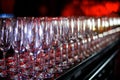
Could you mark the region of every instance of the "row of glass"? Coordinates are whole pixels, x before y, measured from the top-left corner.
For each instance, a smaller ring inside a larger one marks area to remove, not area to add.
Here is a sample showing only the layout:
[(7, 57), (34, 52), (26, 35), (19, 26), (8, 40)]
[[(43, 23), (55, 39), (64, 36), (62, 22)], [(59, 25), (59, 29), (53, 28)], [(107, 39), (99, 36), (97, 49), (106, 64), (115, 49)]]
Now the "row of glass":
[[(9, 79), (18, 80), (30, 80), (36, 79), (34, 80), (50, 79), (54, 79), (59, 74), (63, 74), (64, 70), (68, 69), (75, 64), (80, 62), (92, 55), (98, 51), (105, 47), (112, 42), (118, 39), (120, 35), (120, 27), (118, 27), (120, 24), (120, 18), (113, 17), (111, 18), (105, 18), (107, 17), (101, 18), (97, 18), (77, 17), (57, 17), (53, 18), (47, 17), (36, 18), (32, 17), (19, 17), (17, 18), (8, 18), (0, 19), (0, 54), (3, 54), (1, 59), (0, 60), (0, 76), (3, 77), (8, 77)], [(7, 54), (11, 54), (9, 52), (9, 50), (13, 49), (13, 51), (14, 55), (6, 57)]]

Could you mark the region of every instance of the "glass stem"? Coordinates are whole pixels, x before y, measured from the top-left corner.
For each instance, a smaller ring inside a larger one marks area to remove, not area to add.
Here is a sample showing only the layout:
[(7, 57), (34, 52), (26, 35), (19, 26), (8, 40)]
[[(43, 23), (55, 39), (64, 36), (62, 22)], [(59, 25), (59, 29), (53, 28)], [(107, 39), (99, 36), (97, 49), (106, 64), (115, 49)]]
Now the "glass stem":
[(6, 64), (6, 60), (5, 55), (6, 57), (6, 52), (3, 52), (4, 64), (4, 69), (6, 72), (7, 65)]

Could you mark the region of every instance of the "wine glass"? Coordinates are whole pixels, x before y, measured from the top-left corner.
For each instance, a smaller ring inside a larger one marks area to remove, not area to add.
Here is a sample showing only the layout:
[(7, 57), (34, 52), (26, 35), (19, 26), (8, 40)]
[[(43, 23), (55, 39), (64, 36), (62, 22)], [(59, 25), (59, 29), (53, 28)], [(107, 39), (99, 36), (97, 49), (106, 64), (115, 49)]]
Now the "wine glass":
[(61, 44), (62, 48), (63, 58), (63, 64), (62, 62), (63, 69), (68, 69), (70, 67), (69, 60), (69, 48), (70, 50), (69, 46), (68, 41), (69, 43), (69, 35), (68, 37), (69, 33), (69, 19), (68, 18), (64, 18), (62, 19), (63, 23), (63, 27), (62, 31), (63, 31), (61, 38), (63, 38), (59, 41), (62, 42), (62, 46)]
[(82, 28), (82, 47), (81, 45), (83, 56), (84, 54), (84, 58), (86, 58), (90, 56), (90, 52), (88, 48), (88, 34), (87, 23), (87, 19), (85, 18), (83, 18), (83, 19), (82, 23), (83, 21)]
[(52, 18), (52, 26), (51, 26), (53, 31), (51, 32), (53, 32), (52, 36), (53, 34), (52, 41), (52, 46), (54, 53), (53, 51), (54, 55), (54, 59), (55, 63), (54, 66), (55, 64), (55, 69), (54, 70), (56, 74), (58, 74), (62, 72), (63, 72), (62, 67), (62, 55), (63, 57), (62, 52), (62, 45), (61, 38), (62, 34), (63, 26), (62, 18)]
[(76, 28), (77, 26), (76, 30), (77, 28), (77, 33), (76, 37), (77, 35), (76, 40), (78, 49), (77, 54), (78, 52), (78, 58), (80, 59), (77, 59), (78, 62), (83, 60), (85, 58), (83, 52), (82, 54), (83, 50), (83, 31), (84, 33), (83, 28), (83, 21), (84, 17), (79, 17), (75, 20), (77, 21), (76, 25), (77, 23)]
[(53, 61), (51, 57), (50, 57), (52, 53), (53, 55), (52, 44), (53, 34), (53, 30), (52, 25), (51, 18), (44, 17), (42, 21), (41, 20), (41, 24), (42, 22), (41, 27), (43, 31), (43, 38), (41, 39), (42, 43), (42, 47), (41, 50), (43, 55), (45, 55), (44, 60), (44, 61), (43, 65), (44, 63), (43, 68), (44, 77), (45, 79), (48, 78), (53, 78), (54, 76), (53, 72), (54, 72), (53, 68), (55, 67), (53, 67), (54, 63), (53, 64), (50, 62), (54, 62)]
[(93, 46), (91, 46), (93, 50), (94, 53), (98, 51), (100, 47), (98, 44), (100, 40), (101, 42), (102, 35), (99, 30), (99, 27), (101, 27), (101, 23), (100, 19), (98, 20), (94, 19), (96, 18), (91, 18), (91, 36), (92, 34), (91, 41), (92, 41), (91, 44)]
[(21, 64), (20, 66), (21, 62), (21, 58), (20, 57), (23, 52), (24, 52), (23, 47), (23, 35), (24, 37), (23, 32), (23, 23), (22, 19), (18, 17), (18, 18), (14, 20), (13, 25), (14, 23), (13, 28), (13, 37), (12, 46), (14, 50), (15, 54), (16, 64), (15, 69), (16, 67), (16, 72), (15, 70), (16, 74), (15, 74), (11, 77), (17, 79), (22, 79)]
[(76, 44), (77, 40), (76, 41), (77, 35), (77, 22), (75, 17), (70, 17), (69, 20), (70, 25), (69, 26), (69, 36), (68, 34), (69, 38), (69, 45), (70, 49), (69, 60), (70, 64), (72, 64), (72, 66), (77, 59), (77, 55), (76, 48), (77, 48)]
[[(35, 45), (35, 40), (37, 35), (36, 34), (36, 29), (39, 28), (35, 26), (37, 26), (36, 18), (35, 20), (34, 17), (28, 17), (26, 18), (27, 17), (23, 18), (24, 24), (23, 22), (24, 25), (23, 30), (24, 28), (23, 32), (24, 36), (23, 38), (23, 42), (22, 40), (24, 48), (27, 50), (27, 54), (26, 55), (28, 56), (27, 59), (28, 62), (26, 63), (27, 67), (23, 70), (26, 70), (27, 73), (23, 72), (23, 75), (27, 75), (25, 76), (32, 79), (36, 79), (36, 75), (35, 68), (37, 56), (37, 49), (35, 47), (36, 43)], [(27, 74), (28, 73), (30, 74)]]
[[(3, 22), (5, 22), (5, 20), (4, 19), (0, 19), (0, 51), (1, 51), (3, 58), (3, 59), (0, 61), (2, 65), (1, 65), (1, 69), (3, 70), (0, 72), (0, 76), (1, 76), (3, 77), (6, 76), (6, 74), (4, 75), (4, 72), (5, 72), (5, 67), (7, 66), (5, 65), (6, 61), (5, 61), (5, 55), (3, 54), (3, 45), (4, 45), (4, 27), (3, 27)], [(3, 65), (4, 64), (4, 65)], [(3, 72), (4, 71), (4, 72)]]
[[(101, 28), (100, 26), (99, 31), (102, 32), (103, 36), (102, 40), (103, 39), (102, 47), (105, 47), (107, 45), (108, 39), (106, 38), (108, 35), (108, 34), (107, 30), (109, 25), (107, 21), (107, 19), (108, 18), (104, 17), (100, 19), (102, 20), (102, 26)], [(101, 29), (102, 28), (102, 31)]]
[(40, 27), (38, 25), (38, 18), (34, 18), (32, 24), (33, 24), (32, 29), (33, 27), (32, 31), (33, 35), (32, 33), (33, 37), (33, 41), (31, 46), (34, 46), (32, 47), (31, 48), (33, 55), (34, 60), (33, 61), (33, 76), (34, 78), (32, 79), (37, 79), (37, 75), (35, 75), (39, 72), (38, 71), (36, 68), (38, 67), (37, 58), (38, 60), (38, 55), (40, 52), (41, 46), (41, 42), (40, 38), (41, 38), (39, 34), (40, 29), (39, 31)]
[[(32, 50), (33, 52), (34, 47), (33, 49), (33, 43), (32, 45), (33, 41), (32, 43), (33, 39), (33, 34), (31, 26), (33, 27), (31, 20), (33, 18), (29, 17), (27, 18), (25, 17), (18, 17), (16, 21), (16, 24), (18, 24), (18, 29), (15, 30), (20, 30), (18, 31), (20, 32), (15, 34), (19, 36), (15, 37), (18, 38), (18, 42), (19, 40), (17, 48), (18, 46), (19, 50), (18, 48), (19, 51), (18, 54), (15, 54), (19, 56), (17, 57), (16, 57), (18, 64), (17, 63), (19, 73), (17, 75), (22, 79), (29, 79), (32, 75), (33, 77), (33, 71), (34, 73), (33, 66), (33, 62), (32, 64), (33, 60), (33, 56), (30, 55), (33, 55)], [(31, 37), (31, 42), (30, 40)]]
[(6, 54), (8, 50), (9, 50), (11, 46), (12, 36), (13, 32), (12, 29), (12, 25), (11, 21), (12, 21), (10, 17), (9, 19), (7, 18), (5, 19), (3, 19), (2, 26), (1, 35), (1, 37), (0, 41), (1, 39), (0, 43), (0, 47), (2, 52), (3, 52), (4, 64), (4, 70), (2, 71), (5, 71), (4, 77), (7, 76), (7, 65), (6, 60), (7, 62), (6, 58)]
[[(96, 46), (94, 49), (95, 44), (94, 46), (94, 38), (92, 37), (94, 37), (96, 33), (95, 34), (93, 27), (94, 29), (95, 25), (94, 22), (91, 21), (95, 19), (91, 17), (87, 19), (87, 30), (88, 40), (87, 38), (88, 44), (88, 48), (90, 51), (90, 55), (95, 52), (95, 51)], [(95, 36), (95, 38), (96, 38), (96, 37)]]

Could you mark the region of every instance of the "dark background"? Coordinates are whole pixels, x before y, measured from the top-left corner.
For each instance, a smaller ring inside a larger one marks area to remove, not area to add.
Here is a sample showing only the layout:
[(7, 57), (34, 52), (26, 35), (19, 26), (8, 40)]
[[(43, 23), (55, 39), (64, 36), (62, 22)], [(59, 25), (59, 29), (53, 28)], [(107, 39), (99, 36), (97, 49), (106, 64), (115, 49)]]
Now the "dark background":
[(53, 17), (54, 15), (54, 17), (63, 16), (119, 16), (120, 14), (120, 4), (119, 0), (0, 0), (0, 14), (13, 14), (15, 16), (32, 16), (36, 17), (43, 16), (49, 16)]

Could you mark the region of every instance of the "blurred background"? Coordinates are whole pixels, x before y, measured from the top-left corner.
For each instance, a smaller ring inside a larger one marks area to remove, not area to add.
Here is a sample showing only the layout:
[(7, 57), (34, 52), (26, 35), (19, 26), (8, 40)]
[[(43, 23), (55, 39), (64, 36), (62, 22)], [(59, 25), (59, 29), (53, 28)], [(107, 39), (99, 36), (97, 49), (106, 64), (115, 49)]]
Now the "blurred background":
[(120, 4), (119, 0), (0, 0), (0, 14), (10, 14), (14, 16), (44, 16), (58, 17), (59, 16), (99, 16), (97, 17), (102, 16), (120, 16)]

